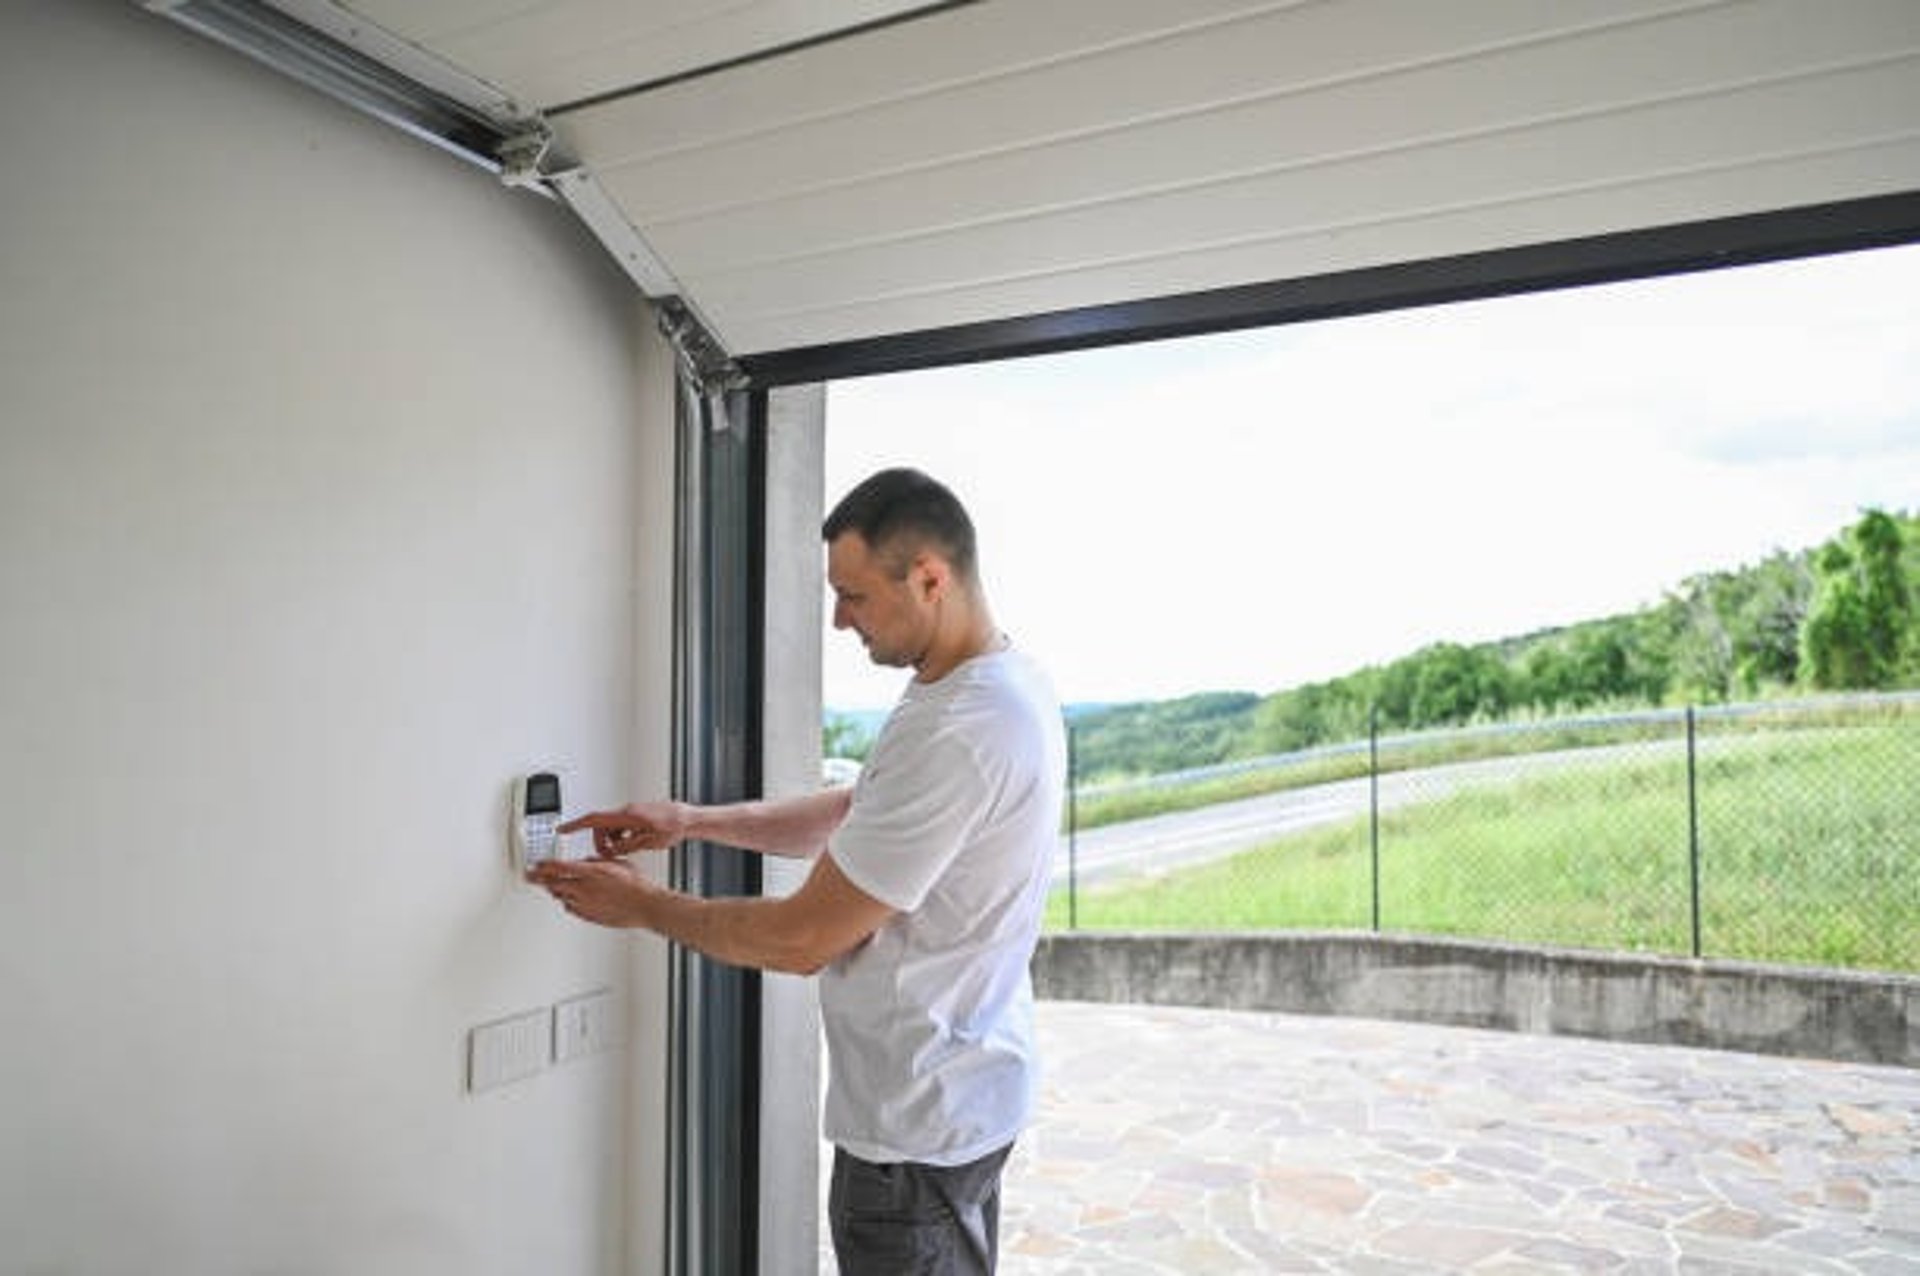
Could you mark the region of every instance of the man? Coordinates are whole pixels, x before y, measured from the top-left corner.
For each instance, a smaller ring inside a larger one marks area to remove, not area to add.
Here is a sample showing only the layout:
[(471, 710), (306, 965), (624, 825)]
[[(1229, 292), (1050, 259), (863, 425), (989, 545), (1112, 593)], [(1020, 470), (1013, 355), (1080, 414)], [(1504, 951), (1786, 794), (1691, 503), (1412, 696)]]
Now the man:
[[(830, 1061), (823, 1131), (836, 1147), (829, 1202), (830, 1225), (842, 1276), (993, 1272), (996, 1263), (1000, 1170), (1034, 1103), (1036, 1061), (1028, 967), (1042, 914), (1063, 795), (1066, 751), (1059, 705), (1044, 675), (996, 628), (979, 578), (974, 529), (961, 503), (943, 485), (912, 469), (876, 473), (843, 498), (823, 525), (836, 629), (854, 629), (876, 663), (915, 671), (853, 787), (782, 799), (704, 807), (672, 802), (643, 803), (574, 820), (562, 830), (592, 829), (598, 860), (544, 863), (531, 874), (572, 913), (597, 924), (646, 928), (725, 963), (818, 975)], [(690, 839), (813, 859), (803, 886), (787, 897), (700, 899), (652, 885), (617, 857)]]

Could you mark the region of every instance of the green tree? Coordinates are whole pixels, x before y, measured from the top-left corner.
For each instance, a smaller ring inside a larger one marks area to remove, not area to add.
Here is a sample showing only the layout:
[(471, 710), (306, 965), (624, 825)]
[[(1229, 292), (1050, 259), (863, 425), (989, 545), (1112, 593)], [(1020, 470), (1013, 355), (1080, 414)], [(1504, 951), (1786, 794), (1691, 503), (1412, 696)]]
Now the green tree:
[(1901, 686), (1920, 686), (1920, 515), (1901, 515), (1900, 522), (1905, 547), (1902, 555), (1904, 574), (1914, 607), (1910, 615), (1906, 645), (1906, 657), (1902, 669)]
[(1527, 644), (1517, 658), (1518, 701), (1546, 712), (1573, 704), (1575, 680), (1574, 663), (1561, 636), (1556, 634), (1536, 639)]
[(823, 722), (822, 739), (822, 757), (838, 757), (864, 761), (872, 745), (872, 739), (858, 719), (829, 713)]
[(1807, 555), (1777, 551), (1761, 563), (1735, 571), (1705, 573), (1689, 578), (1663, 607), (1672, 635), (1672, 673), (1675, 690), (1687, 698), (1721, 702), (1736, 694), (1752, 696), (1767, 686), (1792, 686), (1798, 674), (1799, 637), (1813, 589)]
[(1720, 703), (1730, 698), (1735, 679), (1737, 658), (1727, 605), (1723, 596), (1728, 574), (1715, 573), (1688, 578), (1678, 595), (1670, 596), (1665, 605), (1674, 630), (1673, 654), (1676, 688), (1687, 698)]
[(1584, 622), (1566, 629), (1537, 635), (1516, 646), (1512, 658), (1511, 703), (1530, 705), (1543, 712), (1584, 709), (1607, 703), (1659, 703), (1666, 696), (1676, 664), (1674, 630), (1684, 627), (1671, 602), (1634, 613)]
[(1904, 533), (1901, 522), (1879, 510), (1869, 510), (1852, 526), (1817, 550), (1813, 561), (1815, 580), (1813, 598), (1800, 634), (1800, 659), (1808, 682), (1815, 687), (1830, 689), (1866, 689), (1892, 686), (1902, 670), (1913, 621), (1913, 593), (1903, 561)]
[(1364, 673), (1298, 687), (1267, 696), (1256, 709), (1252, 742), (1255, 751), (1263, 753), (1289, 752), (1322, 744), (1362, 738), (1367, 734), (1372, 704), (1372, 678)]
[(1409, 725), (1420, 727), (1466, 723), (1477, 716), (1497, 716), (1505, 712), (1511, 701), (1511, 680), (1505, 663), (1490, 649), (1445, 642), (1425, 649), (1414, 657)]
[(1384, 729), (1402, 729), (1414, 725), (1412, 708), (1417, 677), (1418, 653), (1394, 661), (1372, 673), (1371, 682), (1380, 726)]
[(1798, 678), (1799, 634), (1809, 608), (1813, 590), (1813, 579), (1807, 555), (1776, 552), (1749, 573), (1746, 591), (1737, 604), (1733, 622), (1736, 644), (1736, 682), (1741, 693), (1751, 695), (1768, 685), (1789, 686)]

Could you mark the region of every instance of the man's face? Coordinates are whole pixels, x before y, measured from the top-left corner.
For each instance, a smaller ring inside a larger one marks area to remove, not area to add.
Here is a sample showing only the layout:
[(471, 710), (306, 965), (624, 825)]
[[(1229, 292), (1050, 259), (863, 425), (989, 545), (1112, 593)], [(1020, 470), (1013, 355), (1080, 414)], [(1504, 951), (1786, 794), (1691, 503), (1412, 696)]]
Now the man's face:
[(829, 544), (827, 580), (835, 595), (833, 621), (835, 629), (852, 629), (860, 637), (874, 663), (889, 667), (918, 667), (933, 638), (935, 609), (924, 556), (917, 557), (902, 578), (895, 573), (891, 556), (875, 553), (860, 534), (847, 531)]

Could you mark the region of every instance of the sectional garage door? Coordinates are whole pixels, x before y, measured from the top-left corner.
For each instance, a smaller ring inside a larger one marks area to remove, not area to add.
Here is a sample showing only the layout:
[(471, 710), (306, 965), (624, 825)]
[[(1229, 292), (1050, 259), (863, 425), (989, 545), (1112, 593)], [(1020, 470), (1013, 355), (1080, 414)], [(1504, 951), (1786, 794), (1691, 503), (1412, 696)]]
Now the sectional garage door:
[[(1453, 0), (1005, 0), (933, 5), (884, 0), (666, 0), (649, 6), (608, 0), (279, 0), (274, 10), (468, 104), (509, 136), (535, 128), (541, 144), (520, 180), (550, 187), (579, 209), (648, 294), (678, 296), (726, 352), (775, 380), (1286, 317), (1292, 308), (1427, 298), (1463, 284), (1434, 266), (1532, 246), (1554, 251), (1521, 263), (1512, 287), (1733, 255), (1882, 242), (1920, 233), (1920, 6), (1909, 0)], [(1706, 236), (1622, 241), (1623, 235), (1706, 225)], [(248, 6), (157, 2), (180, 12)], [(1426, 262), (1428, 275), (1369, 274)]]

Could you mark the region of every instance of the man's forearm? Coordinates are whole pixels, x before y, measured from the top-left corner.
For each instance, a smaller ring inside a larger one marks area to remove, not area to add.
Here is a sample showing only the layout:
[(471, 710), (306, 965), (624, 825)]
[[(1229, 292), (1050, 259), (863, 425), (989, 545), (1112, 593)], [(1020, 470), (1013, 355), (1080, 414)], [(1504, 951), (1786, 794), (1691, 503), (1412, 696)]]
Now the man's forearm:
[(625, 858), (548, 859), (529, 869), (529, 878), (549, 891), (572, 915), (603, 926), (643, 928), (717, 960), (737, 965), (810, 974), (863, 943), (896, 913), (892, 906), (852, 882), (828, 853), (814, 857), (804, 883), (785, 896), (705, 898), (677, 892), (652, 882)]
[(668, 890), (648, 894), (636, 919), (637, 925), (711, 958), (732, 965), (800, 974), (813, 974), (834, 954), (820, 950), (816, 936), (796, 925), (791, 908), (782, 908), (782, 899), (759, 897), (701, 898)]
[(685, 837), (765, 853), (803, 858), (816, 857), (826, 846), (830, 836), (844, 819), (851, 801), (851, 789), (836, 788), (794, 797), (688, 808)]

